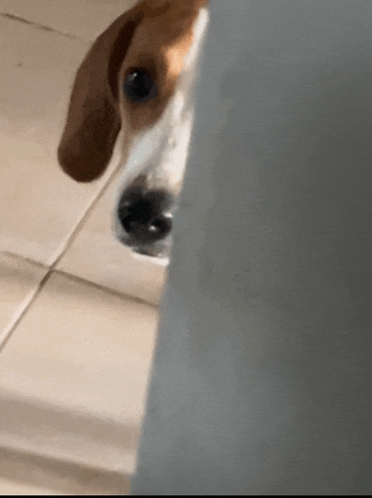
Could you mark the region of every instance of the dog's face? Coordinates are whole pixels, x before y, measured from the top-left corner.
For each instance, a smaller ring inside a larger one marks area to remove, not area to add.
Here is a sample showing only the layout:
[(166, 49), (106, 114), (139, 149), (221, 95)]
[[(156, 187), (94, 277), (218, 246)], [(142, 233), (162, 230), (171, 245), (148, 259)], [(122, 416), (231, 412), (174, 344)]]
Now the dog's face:
[(117, 19), (95, 42), (78, 71), (72, 93), (67, 121), (58, 152), (59, 161), (64, 171), (77, 181), (88, 182), (100, 177), (109, 163), (118, 135), (124, 164), (123, 177), (119, 187), (120, 192), (118, 206), (115, 215), (115, 235), (124, 243), (142, 253), (152, 255), (161, 255), (167, 252), (175, 202), (181, 189), (193, 119), (192, 90), (198, 51), (207, 22), (207, 11), (201, 8), (206, 2), (202, 0), (147, 0), (136, 5), (133, 9)]

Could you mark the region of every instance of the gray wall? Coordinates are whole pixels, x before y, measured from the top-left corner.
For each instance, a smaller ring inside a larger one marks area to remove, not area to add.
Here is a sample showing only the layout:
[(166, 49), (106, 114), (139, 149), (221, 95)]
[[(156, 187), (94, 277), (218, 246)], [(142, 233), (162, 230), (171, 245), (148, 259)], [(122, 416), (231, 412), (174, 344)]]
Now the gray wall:
[(372, 492), (371, 466), (372, 248), (372, 2), (355, 0), (212, 0), (209, 32), (206, 40), (196, 98), (197, 117), (184, 192), (176, 222), (173, 255), (168, 284), (162, 306), (162, 319), (139, 455), (138, 472), (131, 489), (133, 494), (323, 493), (332, 494)]

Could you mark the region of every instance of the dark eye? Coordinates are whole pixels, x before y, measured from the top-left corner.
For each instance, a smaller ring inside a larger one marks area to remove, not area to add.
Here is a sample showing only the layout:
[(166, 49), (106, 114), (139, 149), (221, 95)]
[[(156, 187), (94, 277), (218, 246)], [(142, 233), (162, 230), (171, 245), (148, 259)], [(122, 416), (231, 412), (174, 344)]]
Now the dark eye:
[(150, 74), (146, 70), (142, 69), (135, 69), (129, 73), (126, 77), (124, 84), (124, 91), (129, 100), (135, 103), (144, 103), (153, 98), (157, 95), (157, 89), (155, 84), (152, 79)]

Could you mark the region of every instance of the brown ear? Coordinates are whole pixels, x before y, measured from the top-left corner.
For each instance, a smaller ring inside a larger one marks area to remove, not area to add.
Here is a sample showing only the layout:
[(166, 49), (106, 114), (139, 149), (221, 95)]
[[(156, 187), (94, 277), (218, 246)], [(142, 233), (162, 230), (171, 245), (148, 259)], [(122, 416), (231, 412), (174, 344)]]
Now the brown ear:
[(58, 160), (63, 170), (78, 182), (89, 182), (99, 177), (105, 170), (112, 155), (114, 145), (121, 126), (120, 117), (117, 106), (117, 77), (134, 33), (143, 16), (143, 10), (138, 6), (119, 17), (107, 30), (98, 37), (78, 70), (72, 92), (66, 124), (58, 150)]

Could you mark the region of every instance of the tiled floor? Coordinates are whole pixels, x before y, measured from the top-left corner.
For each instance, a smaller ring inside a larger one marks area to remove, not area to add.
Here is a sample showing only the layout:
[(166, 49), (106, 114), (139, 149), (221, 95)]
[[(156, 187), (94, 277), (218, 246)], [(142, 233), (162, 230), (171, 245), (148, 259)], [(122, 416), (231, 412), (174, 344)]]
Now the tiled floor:
[(0, 485), (1, 495), (63, 495), (63, 493), (58, 493), (51, 490), (45, 489), (47, 488), (41, 487), (41, 488), (27, 484), (26, 485), (18, 482), (7, 479), (0, 478)]
[(91, 184), (76, 184), (58, 169), (56, 152), (74, 74), (92, 40), (135, 0), (0, 0), (0, 21), (3, 61), (1, 102), (0, 231), (0, 494), (126, 494), (135, 465), (136, 449), (156, 331), (158, 301), (161, 295), (166, 269), (164, 263), (145, 258), (137, 259), (114, 239), (111, 229), (117, 179), (108, 181), (118, 158), (116, 153), (104, 178)]

